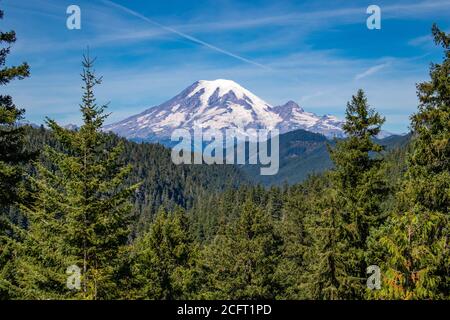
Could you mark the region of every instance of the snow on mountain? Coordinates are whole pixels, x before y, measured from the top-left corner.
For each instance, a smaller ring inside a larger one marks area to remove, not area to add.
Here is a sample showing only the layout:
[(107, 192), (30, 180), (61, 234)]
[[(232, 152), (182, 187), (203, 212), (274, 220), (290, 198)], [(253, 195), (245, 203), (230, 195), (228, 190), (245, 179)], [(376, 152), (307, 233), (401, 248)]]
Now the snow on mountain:
[(281, 133), (292, 131), (298, 129), (302, 129), (316, 133), (320, 133), (328, 137), (343, 137), (343, 130), (341, 129), (342, 123), (335, 116), (327, 115), (320, 117), (313, 113), (307, 112), (296, 103), (292, 101), (288, 101), (286, 104), (279, 106), (273, 108), (274, 112), (281, 116), (283, 121), (277, 126)]
[(39, 125), (34, 123), (27, 120), (21, 120), (17, 122), (17, 126), (21, 127), (22, 126), (30, 126), (34, 128), (38, 128), (40, 127)]
[(75, 124), (70, 123), (68, 124), (63, 126), (63, 128), (67, 129), (68, 130), (74, 131), (79, 130), (79, 126)]
[(282, 120), (272, 109), (270, 105), (233, 81), (227, 80), (206, 81), (202, 80), (195, 83), (170, 100), (158, 106), (149, 109), (140, 114), (133, 116), (114, 124), (105, 127), (105, 131), (111, 131), (128, 138), (137, 138), (144, 139), (153, 137), (168, 138), (174, 129), (181, 128), (192, 129), (197, 127), (204, 128), (224, 129), (231, 128), (241, 128), (245, 129), (252, 128), (258, 129), (263, 128), (274, 129)]
[(382, 129), (376, 137), (379, 139), (384, 139), (391, 136), (404, 136), (408, 134), (408, 133), (401, 134), (397, 134), (387, 131), (383, 130)]
[(196, 82), (168, 101), (158, 106), (153, 107), (119, 122), (104, 127), (104, 131), (112, 131), (121, 136), (132, 139), (156, 141), (169, 139), (173, 131), (178, 128), (193, 129), (198, 127), (206, 129), (210, 128), (223, 130), (231, 128), (237, 128), (246, 130), (250, 128), (259, 129), (279, 129), (283, 133), (298, 129), (302, 129), (323, 134), (328, 137), (343, 136), (343, 132), (341, 128), (342, 122), (335, 117), (328, 115), (322, 117), (305, 111), (292, 100), (281, 106), (272, 106), (235, 82), (230, 80), (219, 79), (211, 81), (202, 80)]

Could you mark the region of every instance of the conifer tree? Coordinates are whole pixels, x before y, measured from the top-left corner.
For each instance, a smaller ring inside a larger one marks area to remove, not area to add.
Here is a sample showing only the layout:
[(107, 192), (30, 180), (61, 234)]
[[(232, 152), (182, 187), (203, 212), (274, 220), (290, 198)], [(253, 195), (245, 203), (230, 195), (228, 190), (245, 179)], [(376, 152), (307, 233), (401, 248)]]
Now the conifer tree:
[[(19, 192), (18, 188), (22, 177), (23, 171), (19, 165), (29, 160), (29, 155), (24, 149), (23, 128), (18, 126), (18, 123), (23, 117), (25, 110), (17, 107), (14, 103), (11, 96), (2, 94), (0, 97), (0, 197), (0, 207), (2, 207), (2, 211), (11, 204), (18, 200)], [(0, 85), (4, 86), (16, 79), (20, 80), (29, 76), (29, 67), (27, 63), (17, 66), (9, 67), (5, 66), (7, 57), (10, 53), (11, 45), (15, 43), (16, 39), (16, 35), (14, 31), (4, 32), (0, 32), (0, 43), (2, 47), (0, 50)], [(0, 19), (3, 19), (3, 11), (0, 10)]]
[(279, 286), (276, 281), (275, 274), (281, 252), (281, 238), (276, 234), (270, 214), (253, 204), (249, 198), (242, 207), (240, 217), (228, 226), (224, 234), (219, 234), (214, 240), (212, 244), (204, 250), (202, 260), (202, 274), (207, 280), (201, 294), (201, 298), (236, 299), (272, 299), (276, 297), (279, 291)]
[[(84, 94), (80, 107), (83, 123), (79, 130), (74, 131), (66, 130), (50, 119), (47, 122), (55, 138), (65, 151), (61, 152), (48, 146), (45, 151), (46, 158), (51, 164), (49, 168), (38, 164), (38, 175), (35, 180), (36, 198), (34, 205), (23, 208), (30, 222), (26, 237), (26, 244), (19, 260), (19, 286), (31, 291), (23, 293), (28, 297), (40, 298), (47, 296), (58, 297), (61, 293), (74, 298), (89, 299), (105, 299), (118, 297), (118, 262), (129, 235), (129, 216), (131, 209), (129, 199), (137, 186), (125, 187), (124, 182), (131, 168), (122, 164), (118, 159), (123, 149), (122, 143), (111, 148), (108, 144), (108, 136), (101, 132), (102, 125), (107, 116), (104, 106), (97, 105), (94, 93), (95, 86), (101, 83), (101, 78), (97, 78), (92, 68), (94, 61), (88, 56), (84, 56), (82, 77)], [(69, 292), (63, 290), (67, 277), (64, 272), (70, 265), (75, 265), (81, 269), (81, 290)], [(48, 290), (47, 294), (39, 292)]]
[(312, 217), (308, 223), (313, 240), (310, 252), (313, 256), (309, 257), (310, 263), (308, 267), (309, 275), (307, 278), (305, 286), (310, 299), (327, 300), (333, 300), (347, 298), (351, 298), (348, 294), (348, 288), (354, 286), (355, 280), (358, 281), (349, 271), (347, 264), (354, 258), (349, 250), (350, 246), (348, 239), (344, 237), (342, 215), (339, 211), (340, 207), (339, 200), (336, 190), (328, 189), (326, 197), (321, 197), (321, 202), (319, 207), (320, 215), (316, 217)]
[(378, 144), (374, 140), (380, 131), (385, 120), (373, 109), (368, 104), (364, 91), (360, 89), (347, 105), (346, 118), (343, 128), (348, 138), (337, 142), (336, 146), (331, 152), (331, 157), (335, 165), (335, 169), (331, 171), (331, 182), (338, 192), (338, 196), (342, 197), (346, 204), (345, 214), (352, 230), (352, 237), (363, 248), (371, 226), (379, 226), (384, 218), (381, 208), (381, 203), (389, 191), (387, 187), (383, 169), (384, 159), (379, 155), (384, 148)]
[(33, 196), (34, 200), (31, 205), (21, 205), (22, 213), (27, 217), (27, 229), (15, 229), (19, 236), (14, 247), (16, 257), (14, 261), (14, 299), (61, 299), (73, 297), (75, 293), (69, 291), (66, 285), (68, 275), (66, 275), (67, 267), (78, 264), (76, 256), (72, 254), (66, 239), (66, 212), (68, 204), (65, 192), (54, 186), (61, 182), (56, 172), (52, 172), (37, 162), (36, 167), (39, 174), (35, 177), (29, 178), (35, 192)]
[(317, 213), (326, 208), (323, 195), (328, 193), (325, 176), (312, 176), (302, 184), (290, 187), (286, 195), (282, 210), (282, 219), (278, 224), (283, 240), (283, 248), (278, 269), (276, 275), (278, 280), (282, 285), (282, 295), (276, 298), (289, 299), (312, 299), (314, 295), (310, 277), (309, 270), (313, 265), (316, 257), (311, 255), (311, 247), (313, 244), (313, 239), (320, 237), (330, 237), (330, 235), (324, 236), (324, 232), (318, 225), (314, 225)]
[[(16, 204), (22, 198), (23, 192), (22, 184), (23, 178), (23, 164), (28, 162), (33, 155), (24, 150), (24, 129), (18, 125), (18, 121), (22, 120), (25, 110), (19, 108), (15, 105), (11, 96), (2, 94), (0, 96), (0, 299), (8, 298), (11, 287), (9, 280), (12, 253), (9, 242), (10, 242), (11, 231), (10, 220), (8, 216), (11, 206)], [(7, 57), (10, 53), (11, 47), (16, 41), (16, 35), (14, 31), (4, 32), (0, 30), (0, 86), (4, 86), (14, 80), (20, 80), (29, 76), (29, 67), (27, 63), (11, 67), (6, 66), (6, 61)], [(0, 9), (0, 20), (2, 20), (4, 13)]]
[(378, 262), (382, 270), (382, 290), (370, 292), (368, 296), (385, 299), (450, 299), (450, 248), (449, 244), (450, 224), (450, 69), (450, 36), (433, 24), (432, 33), (436, 44), (444, 48), (444, 61), (440, 64), (432, 64), (430, 70), (430, 80), (417, 85), (419, 103), (418, 112), (411, 117), (413, 133), (412, 151), (408, 154), (408, 166), (403, 187), (397, 196), (398, 208), (386, 225), (374, 234), (371, 242), (372, 252), (377, 253)]
[(278, 188), (277, 187), (273, 187), (269, 190), (268, 194), (268, 198), (267, 209), (270, 214), (275, 220), (279, 220), (280, 219), (282, 215), (283, 199), (283, 195), (282, 191)]
[[(323, 292), (319, 296), (333, 297), (333, 299), (355, 299), (363, 297), (365, 291), (366, 265), (365, 256), (367, 249), (366, 241), (371, 228), (377, 228), (384, 220), (384, 215), (382, 209), (382, 202), (389, 192), (383, 172), (383, 160), (378, 154), (384, 149), (373, 140), (379, 132), (384, 120), (375, 110), (369, 107), (366, 96), (360, 89), (347, 105), (346, 120), (343, 128), (348, 138), (336, 142), (336, 148), (329, 150), (335, 167), (330, 173), (331, 184), (336, 193), (335, 200), (331, 201), (332, 207), (322, 210), (318, 225), (322, 228), (333, 228), (332, 233), (335, 237), (334, 252), (323, 251), (327, 246), (320, 241), (331, 241), (331, 239), (316, 236), (316, 242), (313, 254), (319, 261), (318, 266), (314, 269), (312, 277), (317, 279), (319, 274), (326, 274), (334, 279), (334, 282), (315, 281), (322, 284), (320, 288)], [(329, 254), (344, 257), (339, 273), (334, 275), (328, 275), (326, 270), (320, 270), (321, 265), (329, 269), (330, 263), (322, 264), (323, 259), (328, 259)], [(329, 287), (324, 286), (324, 283), (328, 283)], [(330, 294), (325, 294), (326, 290)]]
[(198, 247), (193, 241), (189, 233), (188, 220), (184, 210), (177, 208), (173, 213), (166, 213), (162, 208), (157, 214), (155, 220), (151, 225), (149, 231), (144, 233), (142, 237), (138, 239), (134, 245), (132, 261), (132, 267), (133, 280), (135, 284), (135, 298), (142, 299), (172, 300), (175, 299), (187, 299), (192, 298), (195, 293), (196, 279), (196, 265), (198, 257)]

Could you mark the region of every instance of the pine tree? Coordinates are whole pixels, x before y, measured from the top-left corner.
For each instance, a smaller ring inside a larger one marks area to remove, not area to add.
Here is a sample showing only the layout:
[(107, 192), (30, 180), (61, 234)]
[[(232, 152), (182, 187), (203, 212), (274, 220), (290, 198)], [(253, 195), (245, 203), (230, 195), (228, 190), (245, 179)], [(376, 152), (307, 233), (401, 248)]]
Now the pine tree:
[(408, 166), (402, 191), (397, 196), (398, 208), (384, 228), (375, 233), (371, 242), (373, 252), (378, 252), (378, 262), (382, 268), (383, 282), (381, 290), (372, 292), (368, 296), (385, 299), (450, 299), (450, 251), (449, 244), (450, 224), (449, 220), (450, 204), (450, 43), (450, 36), (434, 25), (432, 29), (435, 43), (442, 46), (444, 50), (444, 60), (442, 64), (432, 64), (430, 70), (430, 80), (417, 85), (419, 103), (418, 112), (411, 117), (413, 133), (412, 151), (408, 154)]
[(283, 239), (283, 248), (281, 256), (281, 260), (276, 274), (278, 282), (282, 284), (282, 295), (276, 298), (289, 299), (311, 299), (315, 297), (311, 283), (309, 269), (316, 263), (315, 256), (310, 256), (314, 238), (323, 237), (330, 237), (330, 235), (324, 236), (323, 230), (317, 225), (312, 226), (315, 222), (317, 215), (316, 213), (327, 208), (324, 204), (324, 194), (328, 194), (329, 190), (327, 189), (325, 176), (312, 176), (302, 184), (290, 187), (286, 194), (282, 209), (282, 220), (277, 224)]
[[(102, 125), (107, 116), (104, 112), (106, 107), (97, 105), (94, 95), (94, 87), (101, 83), (101, 78), (96, 78), (93, 68), (94, 59), (84, 56), (82, 77), (84, 93), (80, 109), (84, 123), (79, 130), (71, 131), (62, 128), (53, 120), (47, 121), (54, 136), (64, 151), (62, 152), (48, 146), (45, 151), (46, 160), (51, 163), (50, 167), (37, 165), (38, 175), (35, 180), (36, 198), (34, 205), (23, 208), (30, 222), (21, 256), (18, 263), (20, 287), (25, 288), (23, 295), (27, 297), (40, 298), (48, 296), (57, 298), (61, 293), (74, 298), (89, 299), (108, 299), (118, 297), (118, 262), (122, 259), (120, 255), (126, 244), (129, 234), (129, 216), (131, 209), (129, 199), (137, 186), (125, 187), (124, 182), (131, 168), (118, 161), (123, 149), (122, 143), (111, 148), (109, 143), (110, 137), (101, 132)], [(81, 270), (81, 291), (68, 292), (63, 290), (67, 276), (64, 272), (70, 265), (77, 265)]]
[(335, 169), (331, 171), (331, 180), (333, 185), (338, 191), (338, 196), (342, 197), (346, 204), (346, 218), (352, 230), (352, 237), (363, 247), (371, 226), (379, 226), (385, 217), (382, 213), (381, 204), (387, 195), (388, 191), (386, 180), (383, 176), (384, 159), (379, 155), (384, 148), (378, 144), (374, 140), (380, 131), (385, 120), (373, 109), (369, 107), (364, 91), (360, 90), (352, 97), (352, 101), (347, 104), (346, 119), (343, 128), (347, 136), (346, 140), (338, 141), (335, 148), (331, 152), (331, 157), (335, 165)]
[(276, 297), (279, 291), (279, 286), (275, 278), (275, 272), (277, 268), (281, 251), (281, 238), (276, 234), (270, 214), (253, 204), (251, 200), (247, 200), (243, 205), (239, 219), (230, 224), (224, 233), (217, 235), (212, 244), (204, 250), (202, 258), (202, 274), (207, 280), (202, 290), (201, 298), (231, 299), (272, 299)]
[(278, 188), (277, 187), (273, 187), (269, 190), (268, 194), (268, 198), (267, 209), (269, 213), (275, 220), (279, 220), (280, 219), (282, 215), (283, 199), (283, 195), (282, 191)]
[(198, 257), (198, 248), (189, 235), (188, 222), (187, 217), (183, 209), (178, 208), (172, 213), (166, 213), (162, 208), (158, 213), (155, 220), (151, 225), (150, 230), (135, 242), (131, 262), (131, 266), (134, 284), (134, 298), (141, 299), (157, 299), (161, 300), (186, 299), (192, 298), (195, 293), (196, 283), (196, 265)]
[[(380, 226), (384, 219), (382, 208), (382, 203), (389, 191), (383, 172), (383, 160), (378, 154), (384, 149), (373, 141), (379, 132), (384, 120), (375, 110), (369, 107), (364, 92), (360, 89), (347, 105), (346, 116), (346, 121), (343, 128), (348, 138), (336, 142), (336, 148), (329, 150), (335, 167), (330, 173), (331, 184), (336, 194), (335, 199), (331, 201), (332, 205), (329, 209), (321, 210), (318, 225), (322, 228), (332, 228), (332, 232), (335, 236), (335, 251), (331, 254), (345, 257), (340, 268), (340, 274), (328, 275), (326, 270), (314, 269), (312, 277), (317, 279), (319, 274), (326, 274), (334, 279), (334, 282), (327, 282), (331, 287), (325, 287), (323, 282), (316, 280), (317, 283), (322, 283), (320, 290), (325, 291), (318, 296), (334, 297), (332, 299), (355, 299), (363, 297), (365, 291), (366, 265), (365, 256), (367, 249), (366, 241), (369, 235), (370, 229)], [(328, 247), (320, 241), (331, 241), (331, 239), (316, 237), (317, 242), (314, 246), (313, 256), (317, 257), (320, 266), (323, 260), (328, 258), (330, 252), (322, 251)], [(326, 263), (323, 268), (329, 268), (330, 264)], [(330, 215), (337, 215), (337, 217), (330, 217)], [(326, 290), (330, 294), (324, 294)]]
[(78, 263), (76, 256), (71, 251), (66, 241), (66, 219), (67, 201), (66, 194), (63, 190), (53, 187), (61, 182), (56, 172), (51, 172), (41, 164), (37, 163), (36, 168), (38, 172), (38, 176), (29, 178), (35, 192), (33, 196), (34, 200), (31, 205), (21, 205), (21, 210), (27, 219), (27, 226), (24, 230), (16, 228), (16, 232), (19, 236), (14, 245), (14, 268), (15, 274), (13, 278), (14, 290), (14, 299), (61, 299), (73, 297), (73, 292), (70, 292), (66, 286), (67, 279), (66, 268)]
[(326, 190), (327, 196), (321, 198), (321, 204), (317, 207), (320, 211), (320, 215), (315, 217), (311, 217), (307, 224), (310, 229), (311, 236), (314, 240), (310, 252), (308, 271), (308, 275), (305, 286), (309, 296), (308, 298), (322, 300), (333, 300), (346, 298), (350, 298), (348, 292), (348, 288), (353, 286), (359, 279), (355, 278), (349, 271), (348, 264), (356, 264), (360, 261), (354, 261), (354, 257), (350, 251), (350, 242), (345, 237), (343, 227), (344, 223), (342, 214), (340, 212), (341, 205), (336, 190), (330, 189)]
[[(0, 206), (3, 212), (4, 209), (18, 200), (19, 192), (18, 188), (19, 184), (22, 179), (23, 170), (18, 165), (29, 160), (29, 154), (24, 151), (23, 128), (18, 127), (18, 123), (23, 117), (24, 109), (20, 109), (14, 104), (11, 96), (7, 95), (0, 95), (0, 187)], [(16, 36), (13, 30), (8, 32), (0, 32), (0, 44), (7, 46), (0, 49), (0, 85), (6, 85), (16, 79), (20, 80), (29, 76), (29, 66), (25, 63), (19, 66), (9, 67), (5, 67), (6, 59), (10, 52), (11, 46), (16, 40)], [(3, 19), (3, 11), (0, 10), (0, 19)]]
[[(4, 299), (8, 298), (10, 294), (11, 286), (9, 279), (12, 272), (10, 267), (11, 263), (12, 253), (9, 242), (10, 242), (11, 230), (9, 215), (11, 206), (21, 201), (23, 194), (22, 182), (23, 180), (23, 164), (31, 160), (32, 154), (24, 150), (24, 128), (18, 126), (18, 121), (22, 120), (25, 110), (19, 108), (15, 105), (11, 96), (2, 94), (0, 96), (0, 299)], [(6, 60), (10, 52), (11, 46), (16, 42), (16, 35), (14, 31), (4, 32), (0, 30), (0, 44), (2, 48), (0, 50), (0, 85), (4, 86), (14, 80), (20, 80), (29, 76), (29, 67), (27, 63), (11, 67), (6, 67)], [(4, 12), (0, 9), (0, 20), (3, 19)]]

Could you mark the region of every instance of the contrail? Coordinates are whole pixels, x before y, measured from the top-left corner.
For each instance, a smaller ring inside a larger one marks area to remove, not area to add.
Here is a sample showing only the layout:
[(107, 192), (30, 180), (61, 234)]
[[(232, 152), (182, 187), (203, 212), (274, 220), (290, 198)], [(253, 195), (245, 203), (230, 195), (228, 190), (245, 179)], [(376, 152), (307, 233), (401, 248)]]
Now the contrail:
[(221, 53), (239, 60), (267, 70), (272, 70), (266, 66), (251, 60), (245, 58), (228, 51), (215, 46), (199, 39), (179, 31), (175, 29), (161, 24), (148, 18), (148, 17), (142, 15), (135, 11), (123, 6), (109, 0), (101, 0), (101, 2), (111, 6), (119, 9), (142, 20), (159, 27), (167, 31), (178, 35), (182, 37), (195, 43), (199, 44), (215, 51)]

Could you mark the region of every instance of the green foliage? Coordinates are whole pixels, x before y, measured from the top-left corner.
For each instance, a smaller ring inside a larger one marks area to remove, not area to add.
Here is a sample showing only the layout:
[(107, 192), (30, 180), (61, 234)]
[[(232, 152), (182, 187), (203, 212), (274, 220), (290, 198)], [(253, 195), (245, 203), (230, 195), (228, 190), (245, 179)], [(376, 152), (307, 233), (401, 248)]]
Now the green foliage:
[[(46, 121), (50, 129), (18, 126), (24, 111), (16, 107), (9, 96), (0, 97), (0, 299), (364, 299), (449, 299), (450, 285), (449, 218), (450, 170), (450, 36), (433, 26), (434, 41), (444, 47), (444, 63), (431, 65), (430, 80), (418, 85), (419, 109), (412, 117), (412, 143), (408, 144), (411, 137), (376, 139), (384, 120), (368, 103), (363, 91), (359, 90), (347, 105), (344, 129), (348, 137), (330, 143), (327, 154), (327, 140), (322, 136), (300, 130), (281, 136), (281, 168), (279, 177), (258, 180), (267, 185), (306, 179), (302, 183), (269, 188), (248, 183), (236, 166), (174, 165), (170, 160), (170, 151), (161, 145), (131, 142), (102, 131), (107, 108), (96, 103), (93, 89), (102, 82), (93, 71), (93, 60), (85, 56), (82, 75), (84, 92), (80, 109), (84, 124), (77, 130), (67, 130), (51, 120)], [(0, 32), (0, 42), (8, 47), (0, 49), (0, 85), (28, 77), (28, 66), (5, 67), (5, 61), (15, 37), (12, 32)], [(382, 274), (381, 290), (366, 289), (367, 265), (380, 265)], [(67, 289), (67, 268), (74, 265), (81, 268), (81, 290)], [(33, 156), (27, 149), (44, 150), (32, 165), (26, 163)], [(260, 168), (251, 166), (242, 169), (251, 176)], [(306, 177), (305, 170), (310, 172), (329, 171)], [(388, 153), (382, 145), (390, 146)]]
[(309, 294), (311, 299), (332, 300), (345, 298), (350, 299), (359, 289), (358, 287), (360, 279), (356, 276), (354, 270), (361, 261), (359, 256), (355, 256), (351, 250), (352, 243), (345, 235), (343, 216), (340, 212), (340, 204), (335, 190), (331, 189), (325, 191), (329, 194), (321, 200), (322, 209), (320, 215), (313, 217), (308, 225), (310, 229), (310, 233), (314, 240), (310, 248), (310, 263), (307, 268), (308, 277), (307, 282)]
[[(22, 179), (23, 167), (20, 165), (29, 160), (30, 156), (24, 149), (23, 129), (18, 126), (18, 122), (23, 118), (24, 110), (19, 108), (14, 104), (11, 96), (2, 94), (0, 97), (0, 213), (0, 217), (4, 218), (3, 216), (10, 206), (20, 199), (20, 183)], [(29, 76), (29, 66), (25, 63), (19, 66), (7, 67), (6, 62), (7, 57), (10, 53), (11, 47), (16, 41), (16, 36), (14, 31), (4, 32), (0, 30), (0, 44), (2, 47), (0, 50), (0, 85), (4, 86), (16, 79), (23, 79)], [(0, 19), (3, 19), (3, 11), (0, 10)]]
[[(55, 121), (47, 120), (56, 140), (66, 152), (60, 152), (48, 146), (44, 153), (51, 166), (37, 165), (37, 176), (33, 179), (35, 190), (35, 200), (31, 206), (23, 206), (23, 211), (27, 216), (29, 225), (25, 237), (24, 243), (19, 245), (18, 271), (18, 287), (27, 288), (20, 296), (28, 298), (58, 297), (65, 296), (87, 299), (114, 298), (117, 294), (117, 281), (116, 276), (121, 248), (126, 244), (130, 232), (129, 221), (131, 206), (129, 199), (138, 186), (123, 187), (124, 180), (131, 170), (130, 166), (125, 166), (117, 160), (123, 151), (123, 144), (108, 148), (106, 136), (100, 132), (105, 117), (105, 106), (96, 105), (93, 89), (102, 82), (92, 71), (93, 60), (86, 56), (83, 62), (84, 69), (82, 75), (84, 94), (80, 109), (84, 123), (78, 131), (70, 131), (60, 127)], [(82, 270), (81, 291), (69, 293), (64, 287), (66, 279), (65, 268), (75, 264)]]
[(198, 258), (198, 247), (192, 240), (189, 234), (187, 218), (183, 209), (176, 209), (174, 212), (169, 214), (161, 210), (152, 224), (149, 231), (136, 240), (132, 261), (132, 273), (134, 274), (135, 292), (135, 298), (146, 299), (190, 299), (195, 291), (196, 279), (196, 265)]
[(383, 228), (375, 232), (371, 244), (374, 252), (379, 260), (384, 274), (382, 291), (372, 293), (369, 297), (388, 299), (448, 299), (450, 290), (450, 253), (448, 236), (450, 232), (449, 210), (450, 206), (450, 75), (450, 37), (434, 25), (432, 31), (436, 43), (444, 48), (444, 60), (442, 64), (432, 64), (430, 70), (430, 80), (417, 85), (419, 101), (419, 111), (412, 116), (413, 140), (408, 158), (407, 169), (402, 187), (397, 196), (397, 206), (391, 218)]
[(275, 298), (279, 288), (274, 275), (280, 255), (281, 240), (276, 232), (270, 215), (254, 204), (250, 199), (243, 204), (240, 217), (227, 228), (223, 234), (218, 234), (212, 243), (203, 250), (201, 273), (207, 280), (201, 292), (201, 297), (208, 299), (271, 299)]
[(279, 264), (276, 272), (276, 276), (280, 284), (282, 289), (276, 298), (283, 299), (312, 299), (312, 290), (309, 270), (312, 266), (313, 257), (310, 250), (313, 243), (314, 236), (312, 232), (319, 229), (312, 230), (311, 226), (311, 221), (317, 217), (317, 209), (321, 204), (324, 192), (327, 190), (327, 181), (323, 175), (319, 176), (310, 176), (303, 184), (290, 187), (285, 187), (282, 204), (282, 214), (281, 218), (277, 223), (277, 227), (283, 239), (283, 246)]
[(382, 210), (382, 203), (387, 196), (389, 191), (383, 169), (383, 158), (377, 155), (384, 149), (373, 140), (379, 132), (384, 119), (368, 106), (367, 99), (363, 91), (359, 90), (348, 104), (346, 112), (346, 121), (343, 127), (347, 135), (347, 139), (338, 141), (335, 148), (330, 151), (335, 167), (330, 173), (332, 188), (327, 191), (328, 197), (323, 198), (323, 203), (329, 203), (325, 207), (318, 206), (319, 216), (312, 220), (312, 233), (314, 237), (314, 243), (311, 249), (315, 259), (310, 262), (313, 266), (311, 273), (314, 297), (321, 299), (349, 299), (362, 298), (365, 291), (366, 266), (365, 255), (367, 249), (366, 242), (370, 229), (380, 226), (385, 216)]
[[(10, 282), (13, 272), (10, 261), (13, 256), (13, 251), (11, 248), (11, 239), (12, 233), (10, 224), (13, 217), (11, 213), (14, 209), (13, 207), (17, 202), (24, 201), (25, 190), (23, 185), (24, 165), (34, 155), (24, 150), (24, 130), (18, 126), (18, 122), (23, 118), (24, 110), (19, 108), (15, 105), (11, 96), (2, 94), (0, 96), (0, 299), (8, 299), (11, 295), (12, 286)], [(4, 86), (15, 80), (20, 80), (29, 76), (29, 66), (25, 63), (18, 66), (9, 67), (5, 65), (7, 57), (10, 53), (11, 47), (16, 41), (16, 35), (14, 31), (5, 32), (0, 30), (0, 86)], [(0, 9), (0, 20), (3, 19), (4, 12)]]
[(260, 175), (260, 171), (261, 165), (245, 165), (241, 168), (253, 182), (263, 184), (267, 186), (276, 185), (280, 186), (286, 182), (290, 184), (299, 183), (307, 179), (310, 174), (319, 173), (324, 172), (333, 167), (327, 149), (327, 138), (320, 134), (300, 129), (279, 135), (279, 172), (275, 175), (264, 176)]
[[(170, 150), (159, 144), (135, 143), (116, 136), (112, 134), (103, 134), (108, 149), (121, 144), (125, 150), (119, 155), (119, 162), (131, 166), (131, 171), (125, 178), (124, 185), (128, 188), (140, 182), (140, 187), (132, 196), (134, 206), (131, 210), (132, 222), (132, 238), (139, 236), (142, 231), (147, 229), (160, 207), (166, 208), (169, 212), (178, 206), (187, 209), (192, 208), (199, 199), (213, 198), (226, 189), (230, 190), (246, 181), (239, 169), (230, 165), (174, 165), (171, 160)], [(24, 128), (27, 148), (34, 150), (41, 150), (49, 146), (59, 152), (67, 152), (67, 148), (58, 141), (53, 132), (42, 127), (34, 128), (28, 126)], [(52, 168), (52, 163), (48, 158), (42, 156), (38, 161), (47, 168)], [(35, 170), (31, 167), (29, 171), (31, 175), (35, 175)]]

